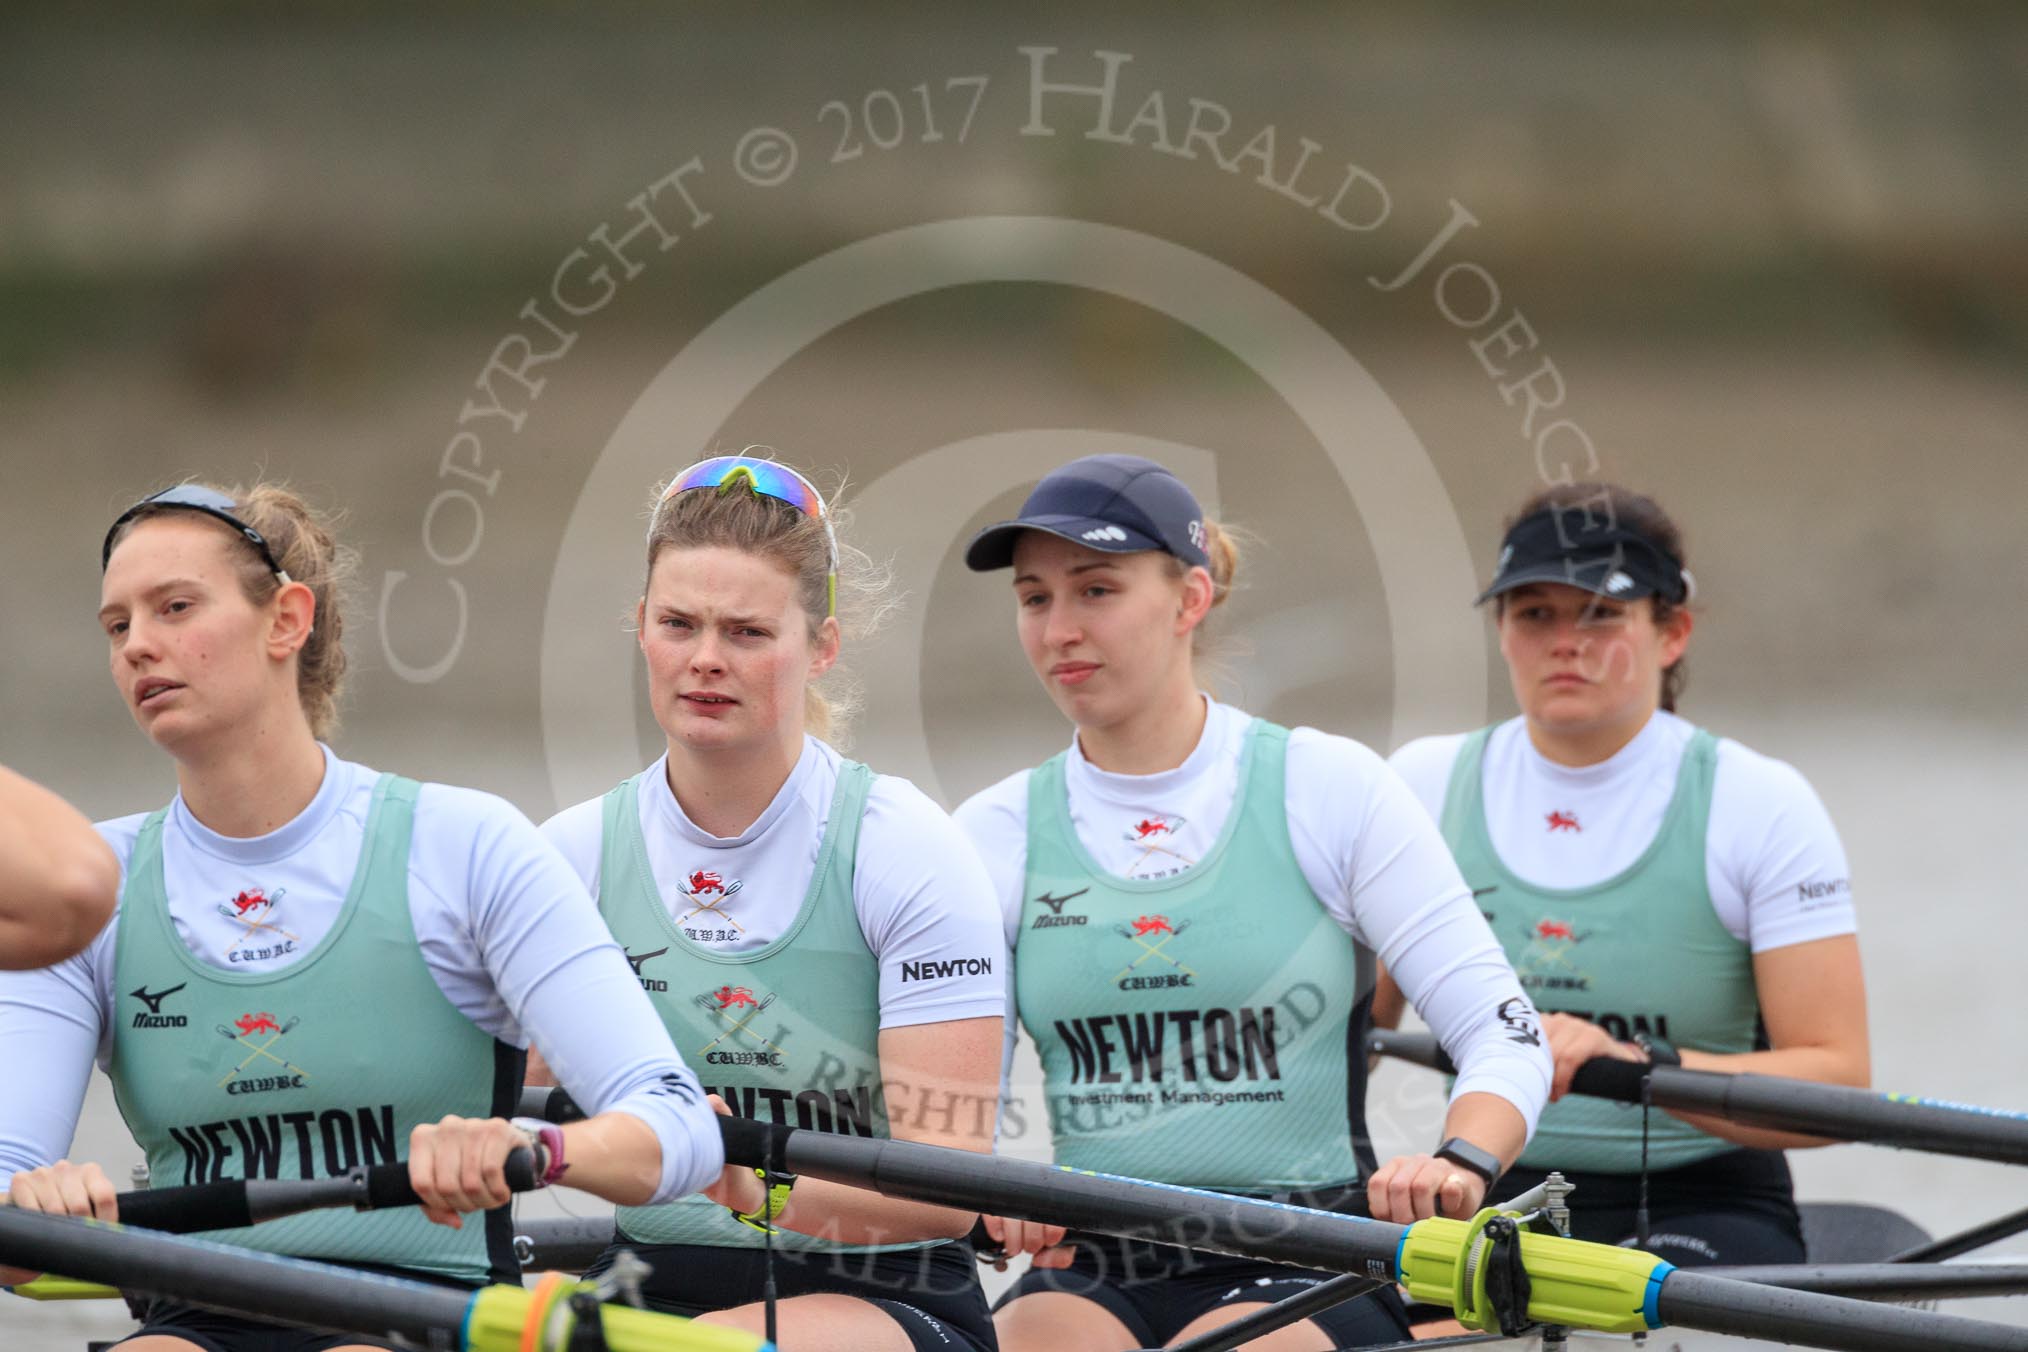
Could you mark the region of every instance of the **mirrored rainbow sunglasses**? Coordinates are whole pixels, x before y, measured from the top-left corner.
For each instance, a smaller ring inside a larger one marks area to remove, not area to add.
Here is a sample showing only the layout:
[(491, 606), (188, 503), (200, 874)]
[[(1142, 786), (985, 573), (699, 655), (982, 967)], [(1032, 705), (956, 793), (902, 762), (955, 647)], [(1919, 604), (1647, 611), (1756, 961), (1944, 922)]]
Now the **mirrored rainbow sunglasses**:
[[(681, 492), (713, 487), (722, 495), (742, 486), (752, 493), (782, 501), (824, 525), (828, 549), (827, 614), (836, 615), (838, 552), (835, 535), (821, 495), (811, 482), (795, 470), (776, 462), (744, 454), (713, 457), (699, 462), (681, 471), (663, 492), (661, 503)], [(648, 535), (653, 536), (653, 521)]]

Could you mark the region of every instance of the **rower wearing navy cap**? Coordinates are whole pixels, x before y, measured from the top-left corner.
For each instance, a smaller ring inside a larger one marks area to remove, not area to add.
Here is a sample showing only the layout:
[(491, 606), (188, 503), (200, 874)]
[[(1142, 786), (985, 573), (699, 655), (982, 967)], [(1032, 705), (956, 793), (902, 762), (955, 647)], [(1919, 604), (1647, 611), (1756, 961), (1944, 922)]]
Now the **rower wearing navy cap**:
[[(1415, 740), (1391, 759), (1440, 826), (1531, 997), (1542, 1010), (1556, 1062), (1555, 1100), (1495, 1199), (1532, 1187), (1552, 1167), (1574, 1180), (1574, 1233), (1603, 1243), (1636, 1242), (1679, 1265), (1801, 1263), (1805, 1251), (1782, 1147), (1823, 1142), (1701, 1118), (1681, 1117), (1566, 1095), (1575, 1067), (1596, 1056), (1865, 1085), (1870, 1077), (1865, 1002), (1845, 854), (1824, 806), (1799, 771), (1677, 717), (1695, 590), (1678, 529), (1653, 500), (1614, 485), (1579, 484), (1538, 492), (1516, 513), (1486, 592), (1522, 716), (1472, 733)], [(1387, 1024), (1400, 1012), (1400, 993), (1384, 976), (1375, 1016)], [(1651, 1222), (1637, 1214), (1645, 1180)]]
[[(1177, 477), (1150, 459), (1108, 454), (1070, 462), (1042, 480), (1017, 518), (981, 531), (965, 554), (972, 570), (1011, 568), (1019, 641), (1033, 669), (1076, 732), (1068, 749), (977, 794), (957, 812), (993, 876), (1011, 946), (1019, 1015), (1041, 1051), (1057, 1164), (1406, 1220), (1472, 1214), (1492, 1180), (1519, 1152), (1549, 1086), (1549, 1061), (1530, 1006), (1429, 819), (1377, 754), (1344, 737), (1268, 723), (1200, 692), (1193, 651), (1209, 614), (1230, 592), (1238, 550)], [(1006, 1352), (1104, 1352), (1171, 1345), (1315, 1283), (1321, 1274), (1160, 1246), (1065, 1233), (1061, 1228), (990, 1217), (988, 1227), (1009, 1251), (1037, 1254), (995, 1316)], [(1364, 1043), (1377, 954), (1386, 959), (1462, 1070), (1432, 1151), (1378, 1164), (1366, 1133)], [(1401, 1305), (1390, 1287), (1286, 1328), (1256, 1345), (1298, 1350), (1369, 1345), (1407, 1336)]]

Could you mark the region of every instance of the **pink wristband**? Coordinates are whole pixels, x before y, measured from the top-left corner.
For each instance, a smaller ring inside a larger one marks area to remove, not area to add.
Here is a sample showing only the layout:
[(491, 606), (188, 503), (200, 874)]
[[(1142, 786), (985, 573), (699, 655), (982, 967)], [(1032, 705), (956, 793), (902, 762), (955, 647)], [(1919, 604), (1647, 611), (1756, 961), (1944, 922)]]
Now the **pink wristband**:
[(548, 1187), (561, 1179), (569, 1167), (565, 1159), (564, 1135), (561, 1126), (541, 1119), (518, 1117), (510, 1122), (527, 1137), (531, 1146), (540, 1147), (543, 1171), (537, 1182), (538, 1187)]

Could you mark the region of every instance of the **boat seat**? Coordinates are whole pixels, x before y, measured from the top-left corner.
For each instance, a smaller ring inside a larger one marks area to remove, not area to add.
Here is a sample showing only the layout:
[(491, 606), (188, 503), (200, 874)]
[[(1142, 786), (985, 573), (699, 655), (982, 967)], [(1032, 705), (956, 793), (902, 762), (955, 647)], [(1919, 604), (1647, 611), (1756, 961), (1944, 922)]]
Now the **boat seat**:
[(1809, 1263), (1880, 1262), (1931, 1240), (1932, 1236), (1912, 1220), (1888, 1208), (1852, 1203), (1798, 1203)]

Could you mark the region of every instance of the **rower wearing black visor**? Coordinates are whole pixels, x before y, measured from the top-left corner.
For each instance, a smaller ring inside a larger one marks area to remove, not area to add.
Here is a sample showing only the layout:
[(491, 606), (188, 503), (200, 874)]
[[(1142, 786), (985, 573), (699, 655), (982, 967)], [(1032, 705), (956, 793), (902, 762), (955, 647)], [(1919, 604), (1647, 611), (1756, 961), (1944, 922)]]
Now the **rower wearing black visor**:
[[(1492, 1195), (1496, 1201), (1530, 1187), (1555, 1168), (1579, 1185), (1572, 1199), (1576, 1236), (1609, 1243), (1635, 1242), (1679, 1265), (1798, 1263), (1805, 1253), (1784, 1149), (1821, 1140), (1567, 1096), (1575, 1067), (1596, 1056), (1865, 1086), (1870, 1075), (1865, 1003), (1846, 855), (1823, 804), (1799, 771), (1677, 716), (1695, 589), (1676, 526), (1653, 500), (1615, 485), (1579, 484), (1536, 493), (1513, 518), (1483, 603), (1489, 601), (1521, 716), (1488, 728), (1408, 743), (1391, 759), (1439, 825), (1543, 1018), (1557, 1065), (1553, 1097), (1529, 1146)], [(1391, 1023), (1402, 1001), (1384, 979), (1375, 1018)], [(1645, 1235), (1636, 1216), (1644, 1176), (1650, 1208)]]

